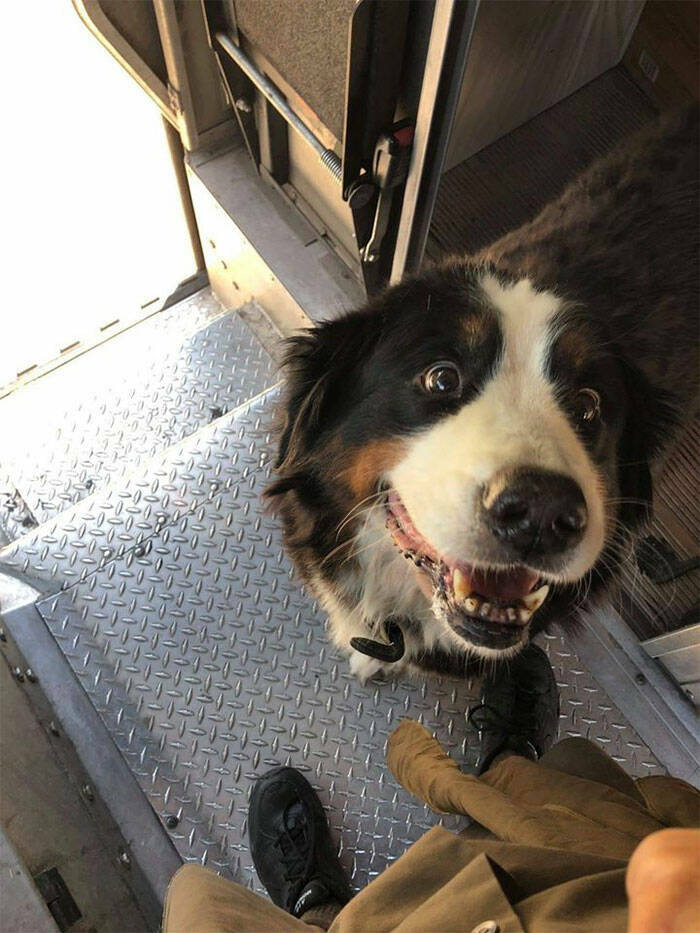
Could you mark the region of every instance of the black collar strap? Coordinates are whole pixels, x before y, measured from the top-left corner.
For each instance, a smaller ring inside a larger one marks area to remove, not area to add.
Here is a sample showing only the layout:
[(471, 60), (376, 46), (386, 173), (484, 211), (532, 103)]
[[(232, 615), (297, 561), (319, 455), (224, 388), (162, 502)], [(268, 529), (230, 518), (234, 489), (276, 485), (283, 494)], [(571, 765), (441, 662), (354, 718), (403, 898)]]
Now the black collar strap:
[(401, 660), (405, 653), (405, 644), (402, 630), (397, 619), (390, 616), (384, 623), (386, 634), (389, 644), (362, 637), (353, 637), (350, 641), (351, 647), (361, 653), (387, 663), (393, 663)]

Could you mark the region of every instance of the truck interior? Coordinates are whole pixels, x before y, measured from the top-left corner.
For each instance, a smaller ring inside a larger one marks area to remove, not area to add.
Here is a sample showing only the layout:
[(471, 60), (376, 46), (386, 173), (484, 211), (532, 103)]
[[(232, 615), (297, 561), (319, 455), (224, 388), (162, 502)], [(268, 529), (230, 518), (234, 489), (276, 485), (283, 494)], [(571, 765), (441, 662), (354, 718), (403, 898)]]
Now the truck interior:
[[(162, 125), (166, 172), (186, 257), (171, 288), (115, 312), (96, 297), (93, 320), (61, 334), (73, 297), (42, 286), (58, 334), (55, 353), (40, 348), (3, 373), (0, 408), (1, 834), (6, 930), (157, 930), (167, 883), (182, 861), (196, 861), (260, 891), (245, 836), (249, 788), (256, 775), (276, 764), (292, 763), (306, 773), (321, 797), (354, 887), (363, 886), (441, 817), (411, 799), (382, 768), (385, 738), (402, 715), (420, 719), (468, 769), (479, 764), (479, 735), (466, 717), (479, 696), (479, 678), (358, 683), (324, 634), (324, 614), (294, 574), (275, 520), (259, 500), (274, 460), (274, 422), (283, 338), (346, 311), (426, 263), (476, 251), (533, 216), (592, 161), (663, 111), (698, 98), (698, 3), (667, 0), (75, 0), (61, 5), (101, 55), (117, 60)], [(561, 700), (560, 734), (591, 737), (633, 776), (667, 773), (700, 783), (697, 707), (700, 701), (698, 422), (689, 418), (678, 446), (656, 483), (653, 522), (624, 562), (619, 585), (575, 633), (537, 636), (556, 674)], [(77, 201), (100, 197), (88, 185), (70, 194)], [(12, 333), (14, 315), (6, 311), (2, 330)], [(128, 207), (139, 228), (139, 202)], [(110, 256), (116, 278), (123, 259)]]

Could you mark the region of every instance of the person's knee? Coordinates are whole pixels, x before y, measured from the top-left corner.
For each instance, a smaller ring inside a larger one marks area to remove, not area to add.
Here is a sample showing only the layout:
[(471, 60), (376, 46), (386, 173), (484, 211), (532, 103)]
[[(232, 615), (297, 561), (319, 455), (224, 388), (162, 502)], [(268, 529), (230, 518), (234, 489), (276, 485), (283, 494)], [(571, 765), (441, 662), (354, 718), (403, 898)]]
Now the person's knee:
[(169, 884), (166, 896), (166, 905), (172, 909), (179, 909), (180, 904), (200, 899), (208, 888), (212, 878), (218, 877), (208, 869), (196, 863), (186, 863), (176, 871)]

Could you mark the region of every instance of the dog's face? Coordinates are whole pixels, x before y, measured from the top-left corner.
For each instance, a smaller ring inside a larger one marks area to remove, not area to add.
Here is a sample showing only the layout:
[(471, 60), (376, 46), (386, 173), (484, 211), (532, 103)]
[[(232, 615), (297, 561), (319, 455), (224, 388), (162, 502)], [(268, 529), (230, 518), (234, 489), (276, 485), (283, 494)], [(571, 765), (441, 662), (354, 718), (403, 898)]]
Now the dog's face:
[(641, 402), (639, 378), (620, 359), (613, 345), (588, 322), (586, 312), (549, 293), (537, 293), (528, 281), (510, 282), (492, 271), (454, 263), (393, 288), (369, 308), (328, 324), (293, 344), (290, 354), (286, 428), (280, 446), (280, 479), (272, 491), (284, 495), (283, 516), (292, 552), (308, 578), (322, 578), (348, 597), (348, 564), (361, 574), (375, 550), (388, 544), (414, 562), (412, 584), (423, 592), (444, 638), (452, 647), (490, 656), (513, 654), (551, 615), (565, 616), (595, 580), (606, 575), (622, 530), (635, 524), (650, 501), (650, 483), (647, 462), (652, 415), (650, 401)]

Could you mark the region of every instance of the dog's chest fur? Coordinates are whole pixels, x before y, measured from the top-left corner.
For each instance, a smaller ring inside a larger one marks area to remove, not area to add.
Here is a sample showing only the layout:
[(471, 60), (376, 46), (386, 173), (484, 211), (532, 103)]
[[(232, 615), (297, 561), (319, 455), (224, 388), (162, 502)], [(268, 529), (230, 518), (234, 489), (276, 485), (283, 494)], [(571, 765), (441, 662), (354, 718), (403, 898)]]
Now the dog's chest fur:
[[(384, 528), (385, 516), (383, 507), (374, 507), (360, 524), (353, 549), (357, 559), (347, 564), (331, 583), (318, 574), (314, 576), (312, 584), (329, 616), (331, 639), (346, 652), (351, 638), (373, 636), (385, 641), (383, 626), (389, 617), (400, 617), (406, 646), (405, 662), (390, 665), (392, 675), (411, 666), (411, 659), (438, 647), (449, 652), (451, 640), (434, 615), (429, 601), (418, 586), (413, 566), (394, 546)], [(364, 680), (385, 667), (382, 663), (353, 651), (349, 660), (354, 674)]]

